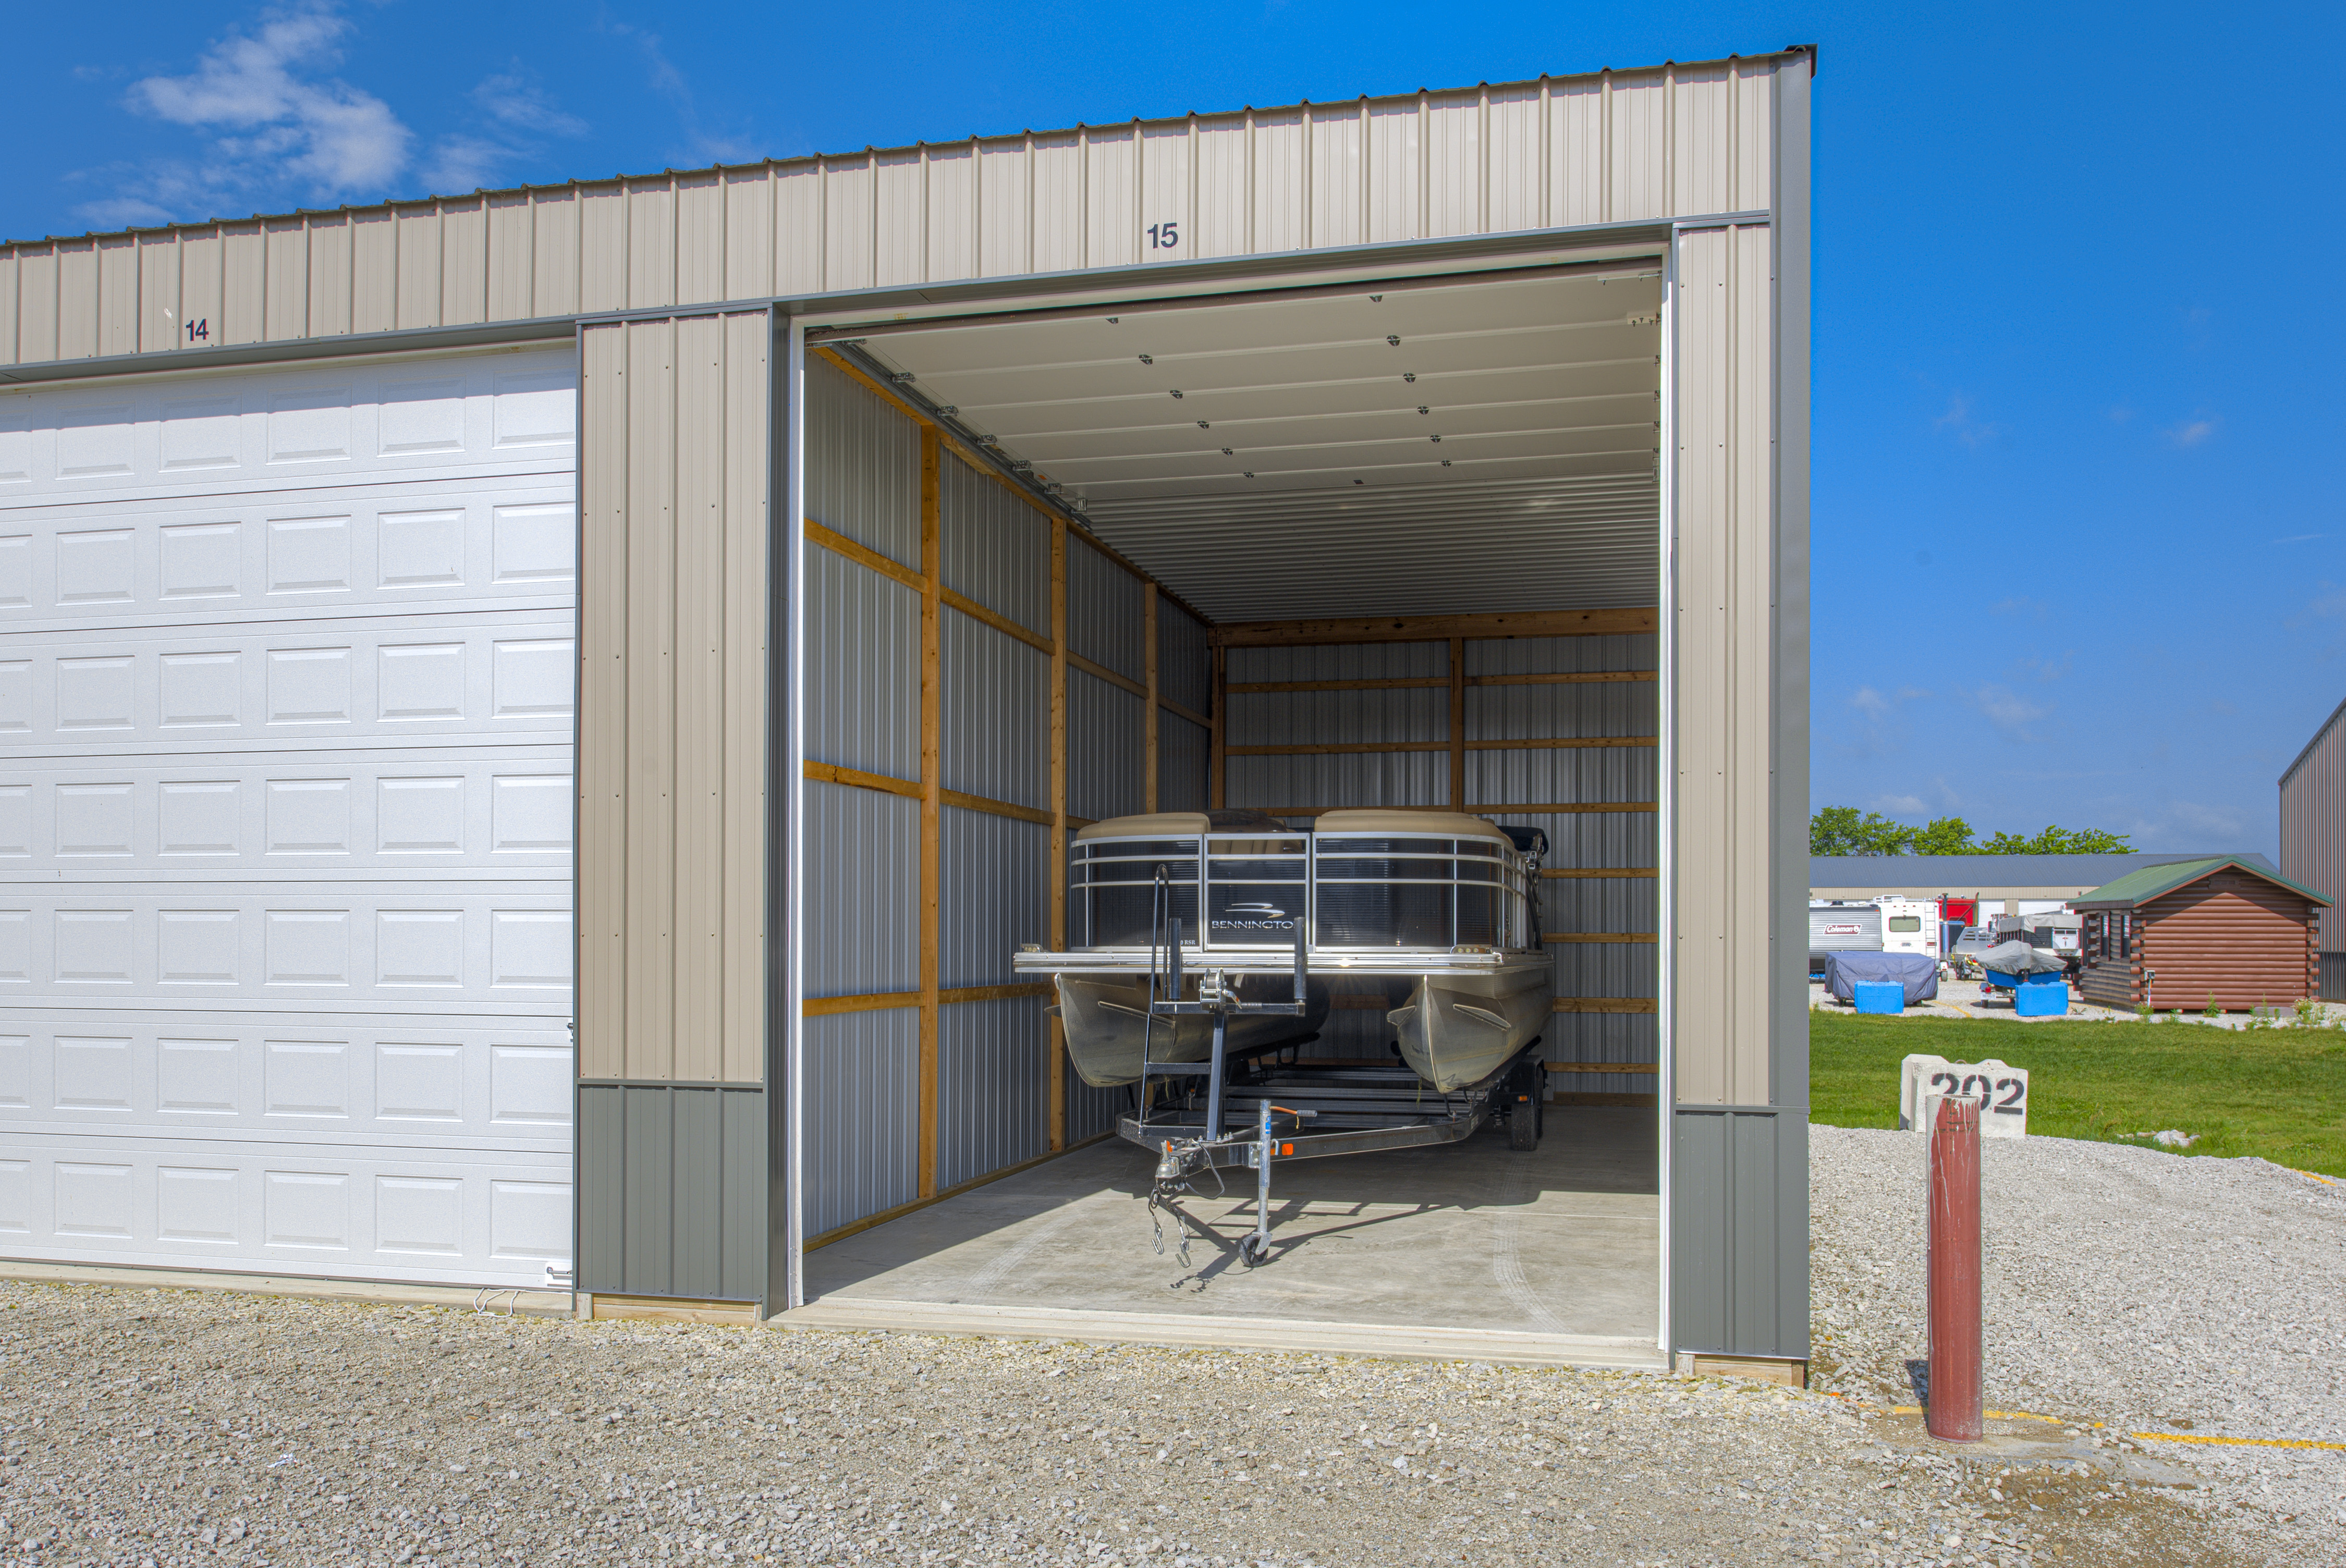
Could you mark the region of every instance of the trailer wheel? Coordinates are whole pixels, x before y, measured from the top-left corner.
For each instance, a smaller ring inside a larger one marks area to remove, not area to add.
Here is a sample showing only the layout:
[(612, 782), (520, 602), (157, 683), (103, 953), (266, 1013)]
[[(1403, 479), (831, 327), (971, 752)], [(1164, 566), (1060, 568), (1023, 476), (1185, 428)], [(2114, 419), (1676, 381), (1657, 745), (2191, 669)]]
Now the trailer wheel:
[(1510, 1150), (1521, 1152), (1535, 1151), (1541, 1135), (1543, 1071), (1535, 1063), (1516, 1069), (1504, 1091), (1508, 1099), (1506, 1119)]

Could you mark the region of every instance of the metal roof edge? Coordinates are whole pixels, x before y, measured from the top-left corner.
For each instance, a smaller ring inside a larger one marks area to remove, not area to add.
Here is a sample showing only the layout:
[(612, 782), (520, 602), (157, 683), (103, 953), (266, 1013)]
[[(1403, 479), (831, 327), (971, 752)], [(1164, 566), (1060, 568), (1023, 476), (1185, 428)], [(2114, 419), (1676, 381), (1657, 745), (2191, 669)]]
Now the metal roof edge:
[[(169, 373), (238, 366), (564, 341), (575, 335), (578, 318), (564, 316), (449, 328), (411, 329), (325, 337), (276, 340), (211, 349), (169, 350), (0, 366), (0, 389), (98, 377)], [(670, 311), (669, 315), (708, 314), (720, 308), (760, 309), (764, 301), (750, 301), (746, 306)]]
[(2312, 737), (2277, 780), (2277, 786), (2285, 788), (2291, 777), (2346, 713), (2346, 699), (2341, 699), (2341, 703), (2317, 728)]
[[(1235, 283), (1256, 282), (1261, 291), (1296, 286), (1294, 279), (1342, 275), (1310, 287), (1382, 283), (1387, 278), (1374, 270), (1455, 261), (1460, 283), (1515, 270), (1508, 259), (1521, 257), (1520, 268), (1598, 268), (1637, 264), (1645, 259), (1633, 254), (1572, 260), (1568, 251), (1667, 246), (1676, 225), (1764, 220), (1764, 215), (1736, 213), (1372, 243), (1177, 262), (1148, 263), (794, 295), (762, 296), (449, 327), (272, 340), (214, 349), (175, 349), (0, 365), (0, 388), (119, 375), (157, 373), (350, 355), (434, 350), (562, 339), (583, 324), (702, 316), (770, 309), (803, 318), (826, 312), (891, 311), (884, 322), (811, 323), (851, 331), (934, 327), (993, 303), (1031, 300), (1045, 309), (1076, 309), (1044, 301), (1089, 295), (1122, 310), (1161, 302), (1127, 292), (1143, 281), (1167, 303), (1181, 303), (1180, 288), (1198, 289), (1200, 301)], [(919, 307), (936, 311), (935, 318), (898, 322), (892, 316)]]
[(56, 244), (77, 245), (319, 216), (341, 215), (527, 195), (537, 191), (576, 190), (656, 179), (706, 176), (921, 153), (933, 148), (959, 148), (1025, 138), (1083, 135), (1088, 131), (1183, 123), (1252, 115), (1274, 115), (1353, 104), (1378, 103), (1681, 71), (1695, 71), (1760, 61), (1789, 61), (1805, 56), (1815, 75), (1817, 46), (1795, 44), (1778, 50), (1692, 61), (1666, 61), (1652, 65), (1538, 76), (1501, 83), (1485, 83), (1297, 103), (1121, 119), (1103, 124), (975, 134), (964, 138), (792, 156), (606, 177), (382, 199), (377, 201), (116, 229), (0, 240), (0, 254)]
[[(2226, 855), (2139, 868), (2111, 882), (2070, 901), (2072, 904), (2121, 903), (2136, 907), (2184, 890), (2226, 868), (2236, 869), (2286, 888), (2327, 908), (2334, 904), (2332, 900), (2274, 870), (2250, 862), (2247, 857)], [(2164, 885), (2149, 884), (2143, 892), (2106, 899), (2097, 896), (2136, 877), (2147, 877), (2156, 872), (2174, 873), (2178, 879)]]

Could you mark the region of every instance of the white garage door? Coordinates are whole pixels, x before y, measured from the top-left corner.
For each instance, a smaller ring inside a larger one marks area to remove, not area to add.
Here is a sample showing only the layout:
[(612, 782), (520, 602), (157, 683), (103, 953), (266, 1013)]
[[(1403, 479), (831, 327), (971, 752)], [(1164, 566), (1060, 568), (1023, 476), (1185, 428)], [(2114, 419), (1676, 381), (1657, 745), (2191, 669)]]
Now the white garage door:
[(575, 376), (570, 351), (535, 350), (222, 373), (0, 394), (0, 1257), (463, 1283), (533, 1283), (571, 1250), (571, 902)]

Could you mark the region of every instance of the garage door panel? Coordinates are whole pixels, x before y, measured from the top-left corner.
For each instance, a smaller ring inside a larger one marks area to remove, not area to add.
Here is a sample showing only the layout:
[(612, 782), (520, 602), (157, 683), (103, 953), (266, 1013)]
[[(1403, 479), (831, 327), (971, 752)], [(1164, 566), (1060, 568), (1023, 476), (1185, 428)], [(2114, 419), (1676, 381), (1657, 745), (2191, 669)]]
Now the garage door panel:
[(101, 876), (161, 882), (199, 881), (231, 872), (272, 879), (298, 871), (375, 880), (444, 872), (494, 880), (532, 871), (567, 878), (573, 824), (571, 752), (566, 743), (517, 747), (216, 752), (172, 761), (128, 755), (107, 765), (61, 759), (0, 767), (0, 876), (56, 881)]
[(280, 1272), (413, 1282), (525, 1286), (541, 1284), (546, 1262), (570, 1257), (571, 1191), (568, 1156), (357, 1147), (333, 1141), (274, 1145), (223, 1140), (192, 1145), (168, 1138), (105, 1138), (48, 1129), (0, 1148), (0, 1251), (33, 1261)]
[(56, 889), (17, 887), (0, 893), (0, 1006), (14, 1008), (51, 1001), (83, 1008), (263, 1005), (348, 1006), (402, 1000), (453, 1011), (536, 1012), (567, 1019), (573, 954), (567, 885), (449, 883), (429, 888), (345, 882), (321, 887), (187, 886), (162, 892), (135, 885)]
[(443, 612), (450, 606), (526, 608), (567, 606), (575, 594), (576, 518), (574, 489), (567, 477), (521, 476), (260, 493), (221, 498), (147, 496), (107, 506), (48, 506), (0, 512), (0, 624), (25, 633), (76, 626), (294, 620)]
[(218, 494), (238, 490), (303, 488), (395, 475), (403, 479), (569, 470), (574, 466), (576, 392), (567, 352), (536, 350), (366, 368), (347, 366), (222, 377), (162, 378), (95, 391), (0, 393), (0, 505), (17, 494), (109, 502), (146, 494)]
[(570, 351), (537, 349), (294, 368), (192, 373), (0, 395), (0, 1254), (23, 1257), (484, 1284), (529, 1284), (570, 1250), (572, 858), (576, 581), (575, 380)]
[(326, 1013), (81, 1013), (28, 1008), (0, 1021), (0, 1137), (8, 1143), (71, 1129), (76, 1136), (318, 1142), (348, 1140), (400, 1149), (562, 1154), (569, 1147), (572, 1110), (571, 1046), (566, 1030), (525, 1018), (502, 1023), (464, 1016), (388, 1019)]
[(575, 618), (566, 610), (503, 613), (474, 611), (389, 623), (374, 619), (268, 626), (170, 626), (10, 642), (0, 655), (0, 732), (16, 759), (88, 751), (198, 753), (233, 749), (259, 741), (307, 746), (362, 742), (439, 744), (518, 733), (569, 734), (573, 725)]

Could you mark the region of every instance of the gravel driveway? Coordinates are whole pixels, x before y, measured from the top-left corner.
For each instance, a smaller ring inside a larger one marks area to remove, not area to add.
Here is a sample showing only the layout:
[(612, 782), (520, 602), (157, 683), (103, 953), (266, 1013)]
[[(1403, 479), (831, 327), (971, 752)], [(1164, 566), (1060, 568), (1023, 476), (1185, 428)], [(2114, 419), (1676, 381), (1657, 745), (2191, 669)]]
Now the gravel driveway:
[[(1902, 1359), (1918, 1354), (1916, 1239), (1894, 1194), (1919, 1189), (1913, 1137), (1817, 1129), (1816, 1206), (1821, 1372), (1845, 1398), (1710, 1380), (1305, 1356), (504, 1318), (439, 1308), (40, 1284), (0, 1284), (0, 1564), (738, 1563), (1314, 1564), (2095, 1563), (2142, 1559), (2209, 1565), (2336, 1563), (2337, 1455), (2207, 1450), (2174, 1454), (2098, 1432), (1999, 1420), (1979, 1450), (1933, 1446), (1899, 1404)], [(1991, 1213), (2038, 1182), (2065, 1196), (2046, 1242), (2021, 1245), (1999, 1224), (1990, 1283), (2001, 1310), (1990, 1338), (1994, 1396), (2063, 1415), (2333, 1429), (2337, 1387), (2300, 1352), (2337, 1336), (2337, 1197), (2308, 1202), (2268, 1167), (2036, 1139), (1989, 1149)], [(2144, 1334), (2163, 1336), (2199, 1374), (2111, 1367)], [(2145, 1213), (2186, 1217), (2173, 1241), (2150, 1238)], [(2330, 1319), (2270, 1315), (2324, 1292)]]
[[(1987, 1404), (2107, 1423), (2109, 1430), (2346, 1443), (2346, 1187), (2251, 1158), (2189, 1157), (2141, 1147), (2045, 1137), (1982, 1143)], [(1923, 1138), (1918, 1134), (1823, 1127), (1810, 1129), (1815, 1385), (1879, 1403), (1913, 1403), (1908, 1361), (1923, 1356)], [(2145, 1446), (2206, 1471), (2210, 1496), (2306, 1543), (2299, 1563), (2346, 1563), (2346, 1451), (2164, 1441)]]

